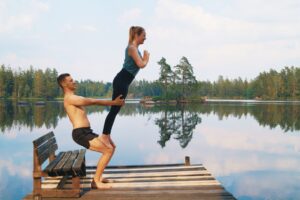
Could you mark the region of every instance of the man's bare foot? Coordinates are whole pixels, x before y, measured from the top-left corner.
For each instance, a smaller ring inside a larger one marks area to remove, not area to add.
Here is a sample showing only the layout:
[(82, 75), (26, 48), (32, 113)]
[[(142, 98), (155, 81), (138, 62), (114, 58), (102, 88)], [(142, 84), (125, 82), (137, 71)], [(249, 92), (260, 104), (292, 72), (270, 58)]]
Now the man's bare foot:
[(95, 182), (94, 178), (91, 183), (91, 188), (94, 189), (103, 189), (103, 190), (107, 189), (111, 189), (113, 187), (107, 184), (102, 183), (101, 181), (97, 182)]
[(113, 147), (111, 143), (110, 142), (109, 135), (102, 134), (99, 138), (102, 143), (107, 147), (111, 149), (113, 149)]

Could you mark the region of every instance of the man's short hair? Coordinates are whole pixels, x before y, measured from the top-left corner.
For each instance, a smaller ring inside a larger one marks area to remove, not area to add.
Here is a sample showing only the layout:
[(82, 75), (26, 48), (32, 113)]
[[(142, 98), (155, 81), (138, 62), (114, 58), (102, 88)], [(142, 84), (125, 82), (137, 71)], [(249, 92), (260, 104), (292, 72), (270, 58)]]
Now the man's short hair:
[(62, 73), (64, 74), (60, 74), (57, 78), (57, 81), (60, 87), (63, 88), (62, 83), (66, 77), (70, 76), (70, 74), (68, 73)]

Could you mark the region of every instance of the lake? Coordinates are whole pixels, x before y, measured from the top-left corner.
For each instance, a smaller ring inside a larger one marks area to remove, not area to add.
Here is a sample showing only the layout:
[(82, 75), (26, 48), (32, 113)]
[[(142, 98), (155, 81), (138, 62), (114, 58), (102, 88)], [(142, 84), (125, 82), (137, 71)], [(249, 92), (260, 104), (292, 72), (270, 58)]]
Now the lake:
[[(157, 105), (145, 107), (138, 103), (127, 103), (117, 117), (112, 132), (112, 137), (117, 147), (115, 154), (109, 165), (163, 164), (170, 163), (184, 163), (184, 156), (190, 156), (192, 164), (203, 164), (223, 185), (230, 192), (237, 198), (242, 200), (259, 199), (283, 199), (287, 200), (300, 199), (300, 102), (222, 102), (214, 101), (201, 104), (174, 106)], [(48, 102), (44, 105), (26, 104), (18, 104), (14, 101), (0, 101), (0, 176), (1, 180), (0, 189), (0, 200), (20, 199), (32, 190), (32, 140), (52, 130), (56, 135), (59, 151), (69, 150), (81, 147), (73, 142), (71, 135), (72, 127), (64, 111), (62, 102)], [(94, 132), (101, 133), (109, 107), (100, 107), (92, 106), (86, 109)], [(87, 165), (95, 165), (99, 158), (99, 154), (88, 151), (86, 157)]]

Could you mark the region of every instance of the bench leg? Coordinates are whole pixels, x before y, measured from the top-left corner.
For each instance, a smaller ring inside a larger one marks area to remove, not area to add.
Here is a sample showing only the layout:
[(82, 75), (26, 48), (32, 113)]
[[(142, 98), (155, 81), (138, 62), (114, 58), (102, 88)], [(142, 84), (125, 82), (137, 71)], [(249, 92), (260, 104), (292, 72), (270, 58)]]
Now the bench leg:
[(40, 177), (38, 178), (33, 178), (33, 195), (36, 196), (40, 196), (41, 192), (41, 179)]
[(41, 196), (44, 197), (57, 197), (55, 198), (64, 197), (71, 197), (75, 198), (76, 197), (80, 197), (81, 193), (80, 184), (80, 177), (72, 177), (72, 188), (68, 189), (64, 189), (63, 186), (64, 182), (67, 180), (67, 176), (66, 175), (63, 179), (62, 177), (62, 181), (59, 185), (58, 188), (54, 189), (42, 189), (40, 192)]
[(72, 177), (72, 188), (75, 189), (80, 189), (80, 177)]

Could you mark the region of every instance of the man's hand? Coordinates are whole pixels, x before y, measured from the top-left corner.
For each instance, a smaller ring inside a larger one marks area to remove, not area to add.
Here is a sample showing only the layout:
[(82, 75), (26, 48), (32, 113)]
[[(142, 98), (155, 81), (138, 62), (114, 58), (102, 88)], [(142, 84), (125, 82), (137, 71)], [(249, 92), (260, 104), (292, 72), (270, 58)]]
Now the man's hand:
[(123, 96), (121, 95), (118, 96), (118, 97), (113, 100), (114, 104), (114, 105), (119, 106), (123, 106), (125, 104), (125, 100), (120, 98)]

